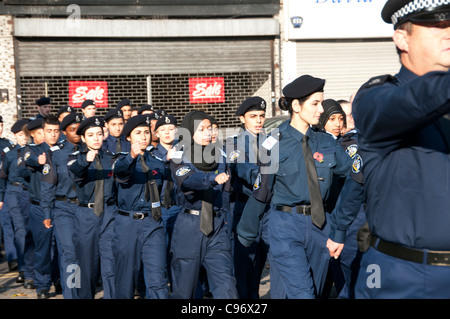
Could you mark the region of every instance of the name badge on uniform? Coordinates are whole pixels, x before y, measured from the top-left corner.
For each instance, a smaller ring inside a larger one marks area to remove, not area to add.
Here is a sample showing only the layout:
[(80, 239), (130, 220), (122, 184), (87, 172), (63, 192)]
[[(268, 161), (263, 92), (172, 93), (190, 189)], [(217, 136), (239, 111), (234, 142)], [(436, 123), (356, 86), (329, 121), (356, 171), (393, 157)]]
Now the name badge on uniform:
[(263, 147), (268, 150), (270, 150), (274, 147), (273, 146), (279, 141), (272, 136), (269, 136), (262, 144)]

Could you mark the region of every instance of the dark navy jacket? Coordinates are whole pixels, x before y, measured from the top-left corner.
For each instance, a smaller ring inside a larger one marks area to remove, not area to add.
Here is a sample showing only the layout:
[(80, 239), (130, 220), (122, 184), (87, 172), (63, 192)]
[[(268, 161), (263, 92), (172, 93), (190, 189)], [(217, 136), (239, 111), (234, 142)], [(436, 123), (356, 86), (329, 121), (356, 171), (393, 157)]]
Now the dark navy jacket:
[(0, 177), (4, 182), (0, 183), (0, 201), (3, 202), (4, 200), (5, 193), (8, 183), (18, 182), (23, 184), (23, 187), (28, 188), (30, 180), (30, 172), (25, 165), (23, 158), (23, 151), (26, 146), (22, 147), (16, 144), (11, 150), (7, 151), (3, 149), (4, 154), (3, 159), (1, 163), (0, 173)]
[[(112, 136), (113, 135), (108, 135), (108, 136), (103, 142), (102, 146), (102, 150), (106, 150), (114, 154), (116, 151), (117, 138)], [(131, 148), (131, 146), (129, 141), (127, 141), (125, 137), (121, 135), (119, 138), (121, 145), (122, 149), (121, 152), (130, 152)]]
[(372, 79), (361, 87), (354, 101), (353, 110), (356, 127), (360, 134), (359, 143), (364, 161), (364, 173), (367, 201), (367, 219), (372, 233), (387, 241), (415, 248), (438, 250), (450, 250), (450, 233), (448, 229), (450, 222), (450, 153), (440, 121), (443, 116), (450, 111), (450, 72), (431, 72), (420, 77), (403, 67), (396, 76), (383, 76)]
[(47, 143), (44, 142), (38, 145), (34, 144), (25, 145), (24, 151), (24, 157), (25, 165), (29, 168), (31, 173), (30, 178), (30, 186), (29, 191), (30, 195), (30, 199), (35, 201), (40, 202), (41, 198), (41, 182), (42, 174), (48, 172), (49, 168), (50, 167), (48, 163), (42, 165), (38, 163), (38, 157), (45, 152), (47, 159), (49, 155), (50, 147)]

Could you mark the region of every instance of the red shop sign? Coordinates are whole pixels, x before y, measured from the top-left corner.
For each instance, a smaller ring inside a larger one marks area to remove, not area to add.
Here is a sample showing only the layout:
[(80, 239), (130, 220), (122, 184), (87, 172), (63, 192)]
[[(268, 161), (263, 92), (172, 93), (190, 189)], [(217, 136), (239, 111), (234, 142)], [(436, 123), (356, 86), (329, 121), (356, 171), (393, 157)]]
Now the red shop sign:
[(210, 103), (225, 103), (224, 81), (224, 77), (204, 77), (202, 78), (189, 78), (189, 95), (191, 104)]
[(90, 99), (95, 101), (96, 107), (104, 108), (108, 107), (108, 87), (107, 82), (103, 81), (69, 81), (69, 105), (73, 107), (80, 107), (85, 100)]

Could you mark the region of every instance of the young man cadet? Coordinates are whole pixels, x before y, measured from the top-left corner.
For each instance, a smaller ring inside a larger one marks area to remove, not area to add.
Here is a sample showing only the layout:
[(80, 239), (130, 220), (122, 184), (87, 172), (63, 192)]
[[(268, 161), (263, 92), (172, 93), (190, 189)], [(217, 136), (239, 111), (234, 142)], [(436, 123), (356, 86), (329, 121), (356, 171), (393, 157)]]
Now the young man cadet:
[(166, 263), (166, 246), (163, 221), (161, 215), (160, 191), (164, 177), (164, 164), (152, 156), (150, 152), (150, 115), (138, 115), (129, 119), (124, 128), (124, 134), (131, 144), (131, 150), (125, 157), (121, 157), (114, 165), (114, 174), (118, 183), (118, 214), (114, 223), (114, 230), (113, 248), (115, 263), (115, 298), (122, 299), (132, 299), (138, 286), (140, 272), (142, 269), (146, 290), (145, 297), (152, 299), (168, 299), (168, 293)]
[(81, 108), (83, 116), (83, 119), (89, 118), (95, 116), (96, 112), (96, 110), (95, 101), (90, 99), (86, 100), (82, 103)]
[(41, 201), (41, 206), (44, 212), (44, 226), (47, 228), (53, 227), (56, 239), (60, 263), (60, 272), (62, 291), (65, 299), (72, 299), (74, 290), (67, 286), (73, 282), (69, 278), (73, 277), (74, 270), (71, 265), (76, 264), (75, 251), (73, 241), (75, 211), (78, 207), (76, 194), (74, 188), (73, 181), (69, 176), (67, 167), (68, 157), (80, 148), (80, 136), (76, 132), (81, 122), (81, 115), (76, 113), (71, 113), (63, 119), (60, 125), (60, 129), (63, 133), (65, 137), (65, 141), (51, 148), (47, 160), (48, 168), (42, 176), (41, 191), (42, 196)]
[(121, 110), (123, 114), (124, 123), (126, 123), (131, 117), (132, 108), (131, 107), (132, 104), (130, 100), (126, 99), (121, 99), (123, 100), (119, 101), (116, 107), (117, 110)]
[[(232, 144), (227, 144), (226, 152), (232, 168), (232, 179), (233, 191), (232, 200), (234, 203), (232, 224), (228, 227), (232, 227), (234, 233), (236, 225), (239, 221), (248, 198), (251, 194), (254, 185), (259, 171), (258, 166), (258, 156), (259, 148), (266, 138), (263, 127), (265, 121), (266, 105), (265, 100), (257, 96), (246, 99), (237, 109), (236, 114), (240, 120), (244, 129), (238, 136), (228, 141)], [(266, 260), (268, 249), (267, 227), (268, 213), (266, 212), (263, 216), (258, 237), (250, 247), (244, 247), (238, 240), (234, 240), (234, 270), (237, 283), (238, 294), (241, 299), (259, 299), (259, 285), (263, 268)]]
[(107, 150), (112, 153), (129, 152), (130, 150), (130, 143), (125, 138), (122, 134), (125, 122), (124, 121), (123, 112), (118, 109), (110, 109), (107, 113), (103, 118), (105, 125), (108, 130), (109, 134), (104, 141), (102, 147), (103, 150)]
[(59, 137), (59, 122), (56, 117), (51, 115), (43, 118), (43, 133), (44, 139), (43, 143), (26, 146), (24, 152), (25, 165), (31, 170), (30, 187), (30, 200), (31, 204), (30, 211), (30, 224), (35, 248), (34, 261), (35, 278), (34, 279), (38, 299), (44, 299), (49, 298), (49, 292), (52, 282), (55, 281), (55, 290), (59, 291), (61, 287), (59, 281), (59, 269), (57, 269), (57, 253), (55, 245), (53, 229), (44, 227), (44, 213), (40, 205), (41, 199), (41, 176), (49, 173), (49, 166), (46, 162), (47, 155), (51, 148), (56, 145)]
[(112, 250), (113, 222), (117, 213), (116, 198), (116, 189), (112, 171), (113, 164), (116, 160), (116, 156), (109, 152), (101, 150), (103, 139), (103, 119), (95, 116), (82, 121), (75, 134), (80, 135), (84, 144), (81, 151), (77, 151), (70, 156), (67, 164), (72, 177), (75, 182), (77, 196), (79, 203), (75, 213), (74, 228), (74, 242), (78, 268), (76, 271), (79, 275), (72, 289), (76, 290), (73, 297), (83, 299), (94, 299), (96, 291), (97, 280), (101, 274), (103, 289), (103, 299), (110, 299), (114, 297), (114, 262)]
[[(32, 284), (34, 276), (33, 267), (33, 263), (34, 247), (28, 221), (29, 219), (29, 194), (28, 190), (29, 186), (29, 170), (25, 167), (21, 150), (27, 145), (29, 138), (27, 127), (30, 119), (20, 119), (10, 128), (16, 141), (15, 145), (9, 152), (5, 152), (0, 171), (0, 176), (5, 183), (0, 183), (0, 204), (2, 208), (0, 215), (2, 219), (7, 218), (7, 213), (10, 216), (13, 228), (13, 242), (14, 248), (17, 254), (17, 261), (19, 274), (15, 283), (26, 283), (32, 290), (35, 286)], [(5, 238), (5, 249), (8, 257), (9, 253), (9, 244)]]
[(395, 76), (387, 75), (372, 78), (359, 89), (353, 104), (353, 113), (356, 127), (360, 134), (359, 143), (364, 161), (364, 171), (367, 209), (366, 213), (371, 236), (367, 236), (366, 251), (362, 257), (355, 293), (355, 298), (450, 298), (450, 233), (447, 228), (450, 223), (450, 144), (448, 133), (448, 118), (444, 118), (450, 111), (450, 1), (388, 0), (382, 11), (382, 17), (385, 22), (393, 24), (394, 32), (393, 39), (400, 55), (401, 69)]
[(42, 119), (46, 116), (50, 115), (51, 107), (51, 99), (48, 97), (41, 97), (41, 98), (36, 100), (35, 102), (37, 106), (38, 113), (35, 118), (38, 119)]

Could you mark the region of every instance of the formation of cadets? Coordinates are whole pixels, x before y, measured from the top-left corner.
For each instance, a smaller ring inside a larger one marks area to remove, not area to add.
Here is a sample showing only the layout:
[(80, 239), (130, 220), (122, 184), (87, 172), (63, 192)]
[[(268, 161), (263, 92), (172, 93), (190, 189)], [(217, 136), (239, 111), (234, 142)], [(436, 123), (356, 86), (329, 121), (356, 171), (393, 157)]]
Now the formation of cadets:
[(129, 100), (122, 100), (103, 117), (95, 116), (95, 102), (89, 99), (83, 103), (80, 114), (68, 106), (61, 107), (56, 116), (50, 115), (50, 98), (37, 100), (40, 113), (35, 119), (20, 119), (11, 127), (16, 143), (1, 139), (0, 212), (4, 245), (9, 267), (19, 271), (17, 282), (37, 291), (37, 298), (47, 298), (52, 285), (68, 299), (93, 299), (100, 283), (106, 299), (159, 298), (192, 299), (210, 295), (217, 299), (258, 299), (262, 269), (270, 265), (270, 298), (329, 298), (332, 285), (340, 298), (449, 298), (450, 253), (448, 248), (449, 176), (449, 153), (448, 122), (441, 121), (449, 111), (449, 59), (433, 56), (443, 67), (427, 66), (431, 58), (421, 51), (441, 49), (433, 45), (413, 45), (416, 41), (449, 40), (450, 4), (445, 0), (437, 6), (425, 0), (388, 0), (383, 10), (383, 19), (394, 26), (402, 67), (396, 76), (383, 76), (370, 79), (349, 101), (324, 99), (325, 79), (303, 74), (283, 88), (279, 107), (291, 117), (270, 132), (265, 132), (266, 100), (257, 96), (248, 97), (235, 112), (243, 127), (237, 135), (223, 137), (218, 133), (220, 124), (203, 110), (187, 112), (178, 126), (176, 117), (146, 104), (134, 111)]

